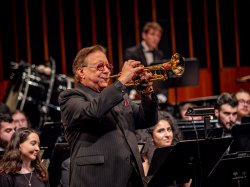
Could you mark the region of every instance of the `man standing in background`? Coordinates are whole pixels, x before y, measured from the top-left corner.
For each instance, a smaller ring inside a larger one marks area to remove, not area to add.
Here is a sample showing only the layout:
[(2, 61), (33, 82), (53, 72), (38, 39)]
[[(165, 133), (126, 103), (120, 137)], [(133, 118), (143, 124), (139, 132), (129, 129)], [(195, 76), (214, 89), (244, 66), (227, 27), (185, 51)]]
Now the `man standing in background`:
[[(164, 55), (162, 51), (158, 49), (158, 46), (162, 36), (163, 30), (161, 26), (156, 22), (147, 22), (144, 26), (142, 30), (142, 41), (138, 44), (134, 46), (127, 48), (125, 51), (123, 58), (124, 61), (131, 60), (133, 60), (140, 61), (142, 65), (147, 66), (163, 63), (164, 57)], [(162, 80), (158, 81), (155, 81), (154, 85), (154, 89), (157, 95), (160, 104), (161, 103), (165, 103), (167, 100), (168, 90), (167, 92), (166, 82)], [(136, 87), (135, 89), (131, 88), (130, 93), (130, 97), (132, 92), (132, 90), (136, 90)]]
[(151, 65), (152, 64), (156, 61), (163, 60), (164, 56), (162, 51), (158, 49), (158, 45), (161, 39), (162, 34), (163, 30), (161, 26), (156, 22), (147, 22), (143, 28), (142, 33), (142, 40), (138, 45), (131, 47), (127, 48), (125, 51), (124, 57), (124, 61), (131, 60), (133, 60), (140, 61), (142, 65), (147, 66)]

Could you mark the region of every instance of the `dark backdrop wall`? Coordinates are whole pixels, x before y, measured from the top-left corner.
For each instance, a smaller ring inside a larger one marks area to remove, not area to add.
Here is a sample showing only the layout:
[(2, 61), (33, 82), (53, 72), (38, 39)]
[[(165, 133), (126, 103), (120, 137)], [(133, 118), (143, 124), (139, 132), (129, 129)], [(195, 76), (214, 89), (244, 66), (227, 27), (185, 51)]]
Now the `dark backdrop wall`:
[(181, 101), (197, 97), (216, 95), (224, 91), (233, 92), (240, 88), (249, 89), (249, 83), (240, 83), (235, 80), (239, 78), (250, 74), (249, 52), (250, 30), (245, 24), (249, 22), (250, 12), (250, 1), (222, 0), (83, 0), (10, 0), (1, 0), (0, 5), (0, 19), (1, 23), (0, 44), (0, 99), (2, 99), (9, 84), (9, 78), (11, 74), (10, 67), (11, 62), (18, 62), (24, 61), (30, 64), (38, 65), (47, 62), (51, 56), (56, 61), (56, 73), (72, 76), (71, 65), (76, 54), (80, 48), (96, 44), (100, 44), (108, 48), (108, 59), (114, 64), (115, 69), (114, 73), (118, 73), (122, 63), (122, 54), (126, 48), (136, 44), (140, 41), (142, 26), (149, 21), (158, 21), (165, 30), (159, 47), (164, 51), (166, 57), (170, 58), (176, 51), (186, 58), (196, 57), (199, 62), (199, 84), (195, 86), (178, 87), (177, 89), (171, 88), (169, 92), (169, 102)]

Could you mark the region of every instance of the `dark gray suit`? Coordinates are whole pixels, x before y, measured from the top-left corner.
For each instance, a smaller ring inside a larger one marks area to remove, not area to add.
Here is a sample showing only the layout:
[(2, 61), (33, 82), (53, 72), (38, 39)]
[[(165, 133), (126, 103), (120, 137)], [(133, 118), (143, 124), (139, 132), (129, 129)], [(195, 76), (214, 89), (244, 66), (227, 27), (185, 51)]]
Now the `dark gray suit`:
[(141, 160), (134, 131), (139, 128), (146, 128), (153, 125), (157, 122), (157, 100), (151, 101), (143, 97), (140, 105), (133, 103), (125, 97), (128, 95), (122, 91), (120, 82), (117, 81), (105, 89), (100, 94), (81, 84), (75, 89), (67, 90), (60, 93), (59, 102), (61, 108), (62, 120), (64, 124), (66, 137), (71, 148), (71, 166), (70, 187), (124, 187), (128, 186), (128, 181), (131, 180), (131, 173), (136, 173), (134, 180), (136, 187), (145, 186), (143, 176), (143, 169), (141, 164)]
[(61, 174), (60, 185), (57, 187), (69, 187), (69, 181), (70, 165), (70, 158), (68, 158), (62, 162), (61, 167)]
[[(143, 51), (143, 47), (140, 43), (139, 45), (134, 46), (126, 49), (124, 55), (123, 60), (125, 61), (130, 59), (132, 60), (136, 60), (141, 62), (144, 66), (148, 66), (147, 63), (146, 58)], [(163, 52), (157, 49), (156, 48), (153, 52), (153, 55), (154, 59), (153, 63), (157, 63), (156, 62), (164, 59), (164, 57)]]

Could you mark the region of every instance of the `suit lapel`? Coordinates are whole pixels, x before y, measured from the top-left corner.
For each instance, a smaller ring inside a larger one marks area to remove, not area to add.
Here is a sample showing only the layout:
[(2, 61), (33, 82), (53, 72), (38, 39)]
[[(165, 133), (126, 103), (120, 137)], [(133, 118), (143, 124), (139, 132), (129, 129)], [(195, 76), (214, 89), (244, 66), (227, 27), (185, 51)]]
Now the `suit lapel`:
[[(114, 107), (111, 112), (115, 120), (118, 127), (121, 131), (127, 144), (131, 151), (135, 160), (136, 164), (134, 163), (132, 163), (132, 164), (136, 171), (139, 176), (144, 176), (144, 173), (143, 168), (141, 163), (141, 159), (138, 148), (139, 147), (133, 145), (137, 142), (137, 140), (135, 136), (133, 136), (129, 135), (129, 129), (125, 130), (121, 123), (120, 125), (118, 118), (117, 120), (117, 116), (116, 110), (122, 110), (122, 109), (121, 105), (117, 105), (119, 106)], [(145, 180), (143, 177), (142, 180)], [(123, 115), (122, 117), (124, 117)], [(133, 133), (132, 131), (131, 133)]]
[(144, 54), (142, 45), (140, 43), (137, 48), (137, 52), (139, 55), (139, 59), (141, 59), (141, 63), (145, 66), (147, 66), (147, 63), (146, 58)]

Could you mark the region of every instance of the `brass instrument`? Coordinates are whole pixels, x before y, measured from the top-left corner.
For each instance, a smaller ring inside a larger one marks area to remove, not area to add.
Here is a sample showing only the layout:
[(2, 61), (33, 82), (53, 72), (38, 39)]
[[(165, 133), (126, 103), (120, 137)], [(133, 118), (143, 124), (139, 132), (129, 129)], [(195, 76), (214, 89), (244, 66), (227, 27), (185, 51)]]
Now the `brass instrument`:
[[(144, 67), (143, 72), (150, 71), (153, 75), (151, 79), (150, 79), (151, 81), (160, 80), (164, 80), (168, 79), (168, 73), (169, 71), (174, 73), (175, 75), (179, 77), (180, 76), (184, 73), (185, 67), (185, 63), (184, 59), (179, 53), (175, 53), (168, 62), (161, 64)], [(127, 87), (132, 86), (137, 86), (141, 84), (141, 80), (139, 79), (135, 79), (125, 84)], [(109, 76), (111, 77), (109, 78), (113, 78), (121, 76), (118, 74), (116, 75)]]

